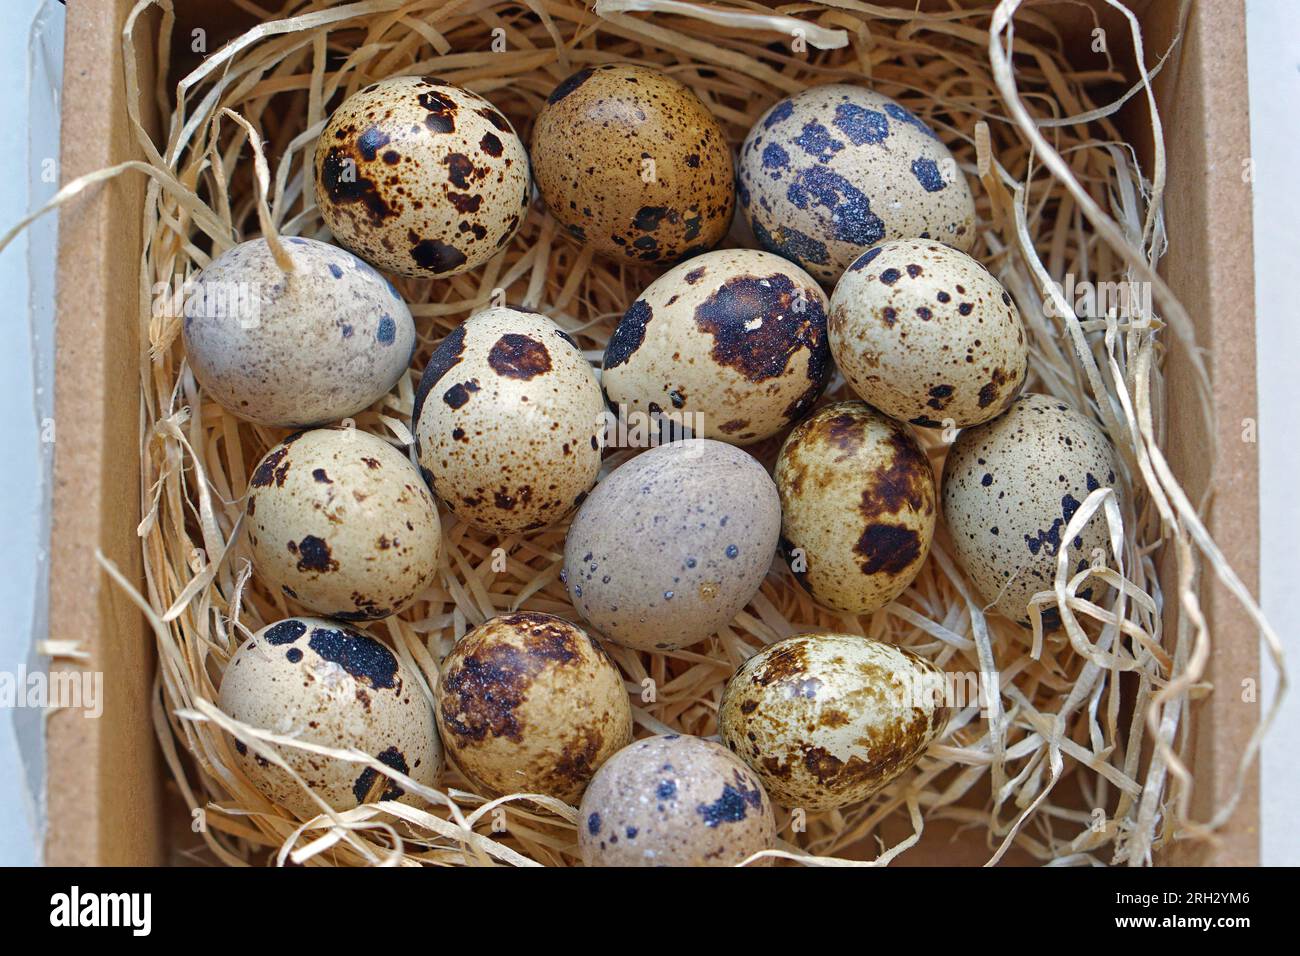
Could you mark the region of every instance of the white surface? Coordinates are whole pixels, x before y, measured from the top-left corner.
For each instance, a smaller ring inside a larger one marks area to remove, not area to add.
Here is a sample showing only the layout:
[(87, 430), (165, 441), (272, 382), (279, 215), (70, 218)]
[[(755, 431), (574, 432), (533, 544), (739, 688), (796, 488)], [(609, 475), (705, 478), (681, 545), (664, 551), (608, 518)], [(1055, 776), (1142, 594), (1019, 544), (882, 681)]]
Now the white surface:
[[(1293, 0), (1247, 0), (1247, 31), (1251, 110), (1251, 150), (1255, 168), (1253, 200), (1256, 289), (1261, 517), (1261, 594), (1265, 613), (1286, 644), (1292, 689), (1264, 747), (1262, 763), (1262, 862), (1269, 865), (1300, 865), (1300, 840), (1296, 832), (1295, 794), (1300, 785), (1300, 687), (1295, 683), (1300, 660), (1300, 631), (1294, 623), (1300, 616), (1296, 542), (1300, 537), (1300, 444), (1295, 430), (1300, 409), (1300, 328), (1294, 284), (1300, 255), (1300, 191), (1296, 187), (1295, 145), (1300, 141), (1300, 6)], [(1276, 678), (1271, 666), (1263, 668), (1263, 704), (1268, 704)]]
[[(52, 445), (41, 440), (43, 423), (52, 417), (53, 280), (56, 220), (51, 216), (13, 242), (0, 256), (0, 301), (4, 302), (7, 335), (0, 356), (0, 444), (0, 525), (6, 537), (0, 552), (0, 606), (5, 624), (0, 630), (0, 670), (13, 674), (44, 667), (33, 651), (32, 635), (46, 632), (46, 542), (48, 538), (48, 495)], [(10, 0), (4, 12), (11, 27), (0, 32), (0, 88), (12, 93), (0, 98), (0, 129), (16, 131), (6, 142), (27, 154), (27, 164), (16, 164), (0, 180), (0, 231), (52, 196), (57, 187), (58, 125), (55, 97), (61, 75), (64, 8), (53, 0)], [(43, 714), (39, 709), (17, 708), (0, 711), (0, 864), (27, 865), (39, 862), (44, 815)]]
[[(1300, 3), (1295, 0), (1247, 0), (1254, 194), (1263, 561), (1262, 590), (1265, 609), (1289, 646), (1292, 674), (1300, 667), (1300, 598), (1295, 541), (1300, 539), (1300, 443), (1294, 436), (1300, 400), (1300, 325), (1292, 283), (1300, 257), (1300, 189), (1295, 188), (1295, 150), (1300, 132)], [(45, 632), (45, 553), (50, 445), (40, 442), (42, 420), (50, 416), (53, 307), (54, 217), (45, 219), (0, 254), (0, 301), (4, 301), (7, 336), (0, 354), (0, 477), (0, 526), (6, 533), (0, 552), (0, 671), (16, 672), (35, 663), (31, 637)], [(51, 107), (46, 77), (58, 78), (62, 51), (63, 8), (53, 0), (5, 0), (7, 22), (21, 28), (0, 31), (0, 88), (19, 94), (0, 97), (0, 129), (28, 132), (7, 141), (28, 149), (29, 165), (0, 178), (0, 232), (48, 197), (55, 187), (41, 180), (43, 160), (57, 157), (57, 111)], [(41, 779), (41, 719), (38, 711), (0, 711), (0, 864), (27, 864), (39, 861), (42, 792)], [(1295, 835), (1294, 793), (1300, 792), (1300, 690), (1297, 686), (1263, 751), (1263, 860), (1271, 865), (1300, 865), (1300, 842)], [(1261, 684), (1267, 694), (1274, 677), (1266, 667)], [(40, 9), (48, 24), (27, 29)], [(28, 81), (29, 60), (38, 64), (33, 83)]]

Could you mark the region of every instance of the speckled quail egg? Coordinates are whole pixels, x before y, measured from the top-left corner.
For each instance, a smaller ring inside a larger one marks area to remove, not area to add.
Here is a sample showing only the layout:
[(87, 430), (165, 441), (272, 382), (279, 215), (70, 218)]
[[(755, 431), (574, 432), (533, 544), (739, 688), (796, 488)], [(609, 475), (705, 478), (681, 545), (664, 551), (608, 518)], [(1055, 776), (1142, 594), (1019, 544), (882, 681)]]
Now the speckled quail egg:
[(294, 236), (281, 241), (295, 269), (287, 274), (279, 268), (266, 241), (260, 238), (233, 245), (200, 272), (186, 300), (183, 333), (189, 365), (207, 395), (240, 417), (267, 426), (291, 427), (329, 423), (362, 411), (387, 393), (406, 371), (415, 342), (415, 329), (408, 307), (390, 283), (362, 260), (331, 244)]
[(919, 572), (932, 540), (937, 511), (934, 474), (926, 456), (906, 427), (858, 401), (827, 405), (791, 431), (779, 454), (774, 473), (783, 511), (782, 549), (796, 577), (816, 600), (830, 608), (856, 613), (874, 612), (899, 596)]
[(711, 248), (727, 233), (734, 209), (733, 162), (720, 125), (696, 95), (678, 81), (654, 69), (628, 64), (608, 64), (583, 69), (564, 80), (552, 93), (537, 118), (532, 137), (531, 150), (538, 189), (551, 213), (575, 239), (612, 258), (648, 262), (672, 262)]
[(776, 103), (754, 124), (739, 154), (738, 191), (740, 205), (761, 245), (798, 263), (819, 279), (831, 284), (864, 249), (886, 238), (931, 238), (969, 251), (975, 240), (975, 208), (970, 188), (950, 153), (931, 128), (902, 105), (880, 94), (856, 85), (834, 84), (813, 87)]
[(770, 645), (743, 664), (725, 687), (719, 714), (719, 728), (724, 743), (756, 772), (774, 801), (786, 807), (817, 811), (841, 808), (868, 798), (908, 770), (945, 728), (949, 717), (943, 670), (907, 649), (864, 637), (830, 633), (808, 633)]
[(1007, 291), (980, 263), (959, 250), (927, 240), (897, 240), (876, 245), (854, 261), (835, 286), (828, 323), (832, 353), (848, 383), (861, 398), (892, 417), (925, 427), (966, 426), (986, 421), (1005, 410), (1021, 389), (1028, 370), (1028, 347), (1019, 313)]
[[(359, 749), (422, 785), (434, 786), (443, 757), (430, 703), (420, 685), (387, 646), (372, 637), (339, 622), (307, 617), (291, 617), (263, 628), (239, 648), (226, 667), (220, 686), (219, 707), (229, 715), (253, 727), (335, 749)], [(362, 803), (393, 799), (419, 806), (424, 801), (373, 768), (284, 746), (275, 748), (284, 761), (334, 810), (346, 810)], [(306, 820), (324, 812), (289, 774), (237, 739), (235, 746), (240, 769), (267, 799)]]
[(667, 650), (700, 642), (731, 621), (755, 595), (771, 565), (780, 533), (780, 503), (770, 476), (753, 457), (733, 446), (705, 438), (659, 445), (622, 464), (594, 488), (570, 526), (565, 544), (564, 577), (570, 598), (578, 612), (610, 641), (639, 650)]
[[(1030, 625), (1027, 603), (1035, 593), (1053, 588), (1060, 547), (1067, 547), (1069, 576), (1086, 569), (1098, 556), (1103, 564), (1112, 559), (1105, 517), (1099, 510), (1072, 541), (1062, 540), (1066, 527), (1085, 498), (1098, 487), (1115, 487), (1118, 470), (1114, 451), (1105, 435), (1092, 421), (1065, 402), (1047, 395), (1028, 393), (1019, 397), (1005, 414), (985, 424), (961, 431), (950, 450), (944, 467), (943, 508), (956, 559), (985, 605), (1022, 625)], [(1092, 577), (1077, 592), (1084, 599), (1100, 599), (1106, 585)], [(1051, 604), (1042, 610), (1043, 624), (1049, 631), (1060, 625), (1059, 610)]]
[(821, 394), (831, 369), (825, 328), (827, 300), (817, 283), (797, 266), (769, 253), (742, 248), (708, 252), (676, 266), (650, 284), (625, 314), (606, 348), (602, 381), (611, 402), (632, 412), (659, 413), (690, 428), (693, 435), (745, 445), (771, 436), (801, 416)]
[(317, 613), (345, 620), (379, 619), (398, 612), (434, 581), (442, 537), (435, 504), (417, 470), (403, 454), (379, 437), (351, 428), (313, 430), (295, 434), (270, 450), (259, 462), (250, 478), (246, 512), (255, 569), (263, 580)]
[[(759, 780), (750, 769), (719, 744), (693, 736), (670, 734), (638, 740), (614, 755), (597, 773), (582, 800), (578, 823), (579, 848), (585, 866), (735, 866), (754, 854), (774, 847), (775, 823), (772, 806)], [(770, 865), (772, 858), (762, 858), (751, 865)]]
[(351, 95), (335, 110), (318, 140), (315, 156), (316, 198), (322, 215), (338, 242), (381, 268), (407, 276), (445, 277), (472, 269), (488, 260), (513, 237), (524, 217), (530, 200), (529, 164), (525, 148), (508, 120), (485, 98), (432, 77), (402, 76), (378, 81)]
[(554, 615), (522, 611), (495, 617), (463, 636), (443, 662), (437, 693), (437, 722), (446, 747), (464, 773), (475, 783), (494, 794), (524, 792), (548, 795), (575, 804), (597, 769), (632, 739), (632, 718), (628, 696), (618, 669), (604, 649), (580, 628)]
[(419, 462), (431, 487), (457, 516), (481, 529), (504, 534), (536, 529), (558, 522), (576, 507), (598, 478), (605, 422), (605, 402), (593, 369), (569, 336), (543, 315), (501, 307), (476, 314), (446, 336), (431, 357), (417, 391), (414, 420)]

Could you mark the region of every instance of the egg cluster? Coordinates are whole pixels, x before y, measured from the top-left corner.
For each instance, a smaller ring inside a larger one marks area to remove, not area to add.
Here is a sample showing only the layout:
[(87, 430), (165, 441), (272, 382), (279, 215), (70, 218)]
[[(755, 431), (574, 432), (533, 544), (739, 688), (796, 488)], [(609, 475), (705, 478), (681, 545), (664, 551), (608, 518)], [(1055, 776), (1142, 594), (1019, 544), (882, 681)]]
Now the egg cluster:
[[(1028, 340), (1013, 298), (970, 253), (977, 239), (974, 200), (962, 171), (935, 132), (902, 104), (858, 85), (821, 85), (775, 103), (756, 122), (734, 158), (720, 123), (701, 99), (669, 75), (640, 65), (606, 64), (582, 69), (555, 87), (532, 125), (531, 158), (510, 120), (482, 96), (426, 76), (383, 79), (348, 96), (326, 122), (315, 151), (316, 205), (336, 244), (301, 237), (254, 239), (221, 252), (195, 280), (199, 303), (182, 323), (189, 365), (205, 396), (254, 425), (289, 429), (249, 472), (243, 524), (256, 573), (293, 613), (255, 633), (230, 656), (218, 693), (228, 715), (268, 733), (234, 742), (237, 766), (270, 803), (302, 818), (385, 799), (424, 805), (447, 756), (483, 795), (522, 793), (578, 805), (578, 852), (589, 865), (717, 865), (768, 861), (777, 841), (773, 803), (817, 812), (864, 801), (907, 772), (947, 727), (942, 668), (906, 649), (853, 634), (817, 630), (768, 645), (739, 666), (718, 703), (718, 742), (669, 733), (634, 741), (630, 684), (605, 644), (653, 654), (685, 649), (722, 632), (733, 652), (745, 648), (727, 629), (784, 563), (815, 603), (843, 615), (871, 614), (903, 595), (927, 559), (941, 509), (955, 556), (986, 609), (1028, 625), (1032, 595), (1050, 587), (1062, 559), (1099, 598), (1105, 527), (1071, 521), (1090, 492), (1117, 483), (1115, 453), (1089, 417), (1050, 396), (1027, 394)], [(351, 418), (385, 398), (407, 374), (418, 341), (411, 310), (385, 274), (439, 280), (483, 265), (509, 242), (532, 207), (532, 187), (571, 241), (618, 262), (663, 267), (621, 316), (596, 370), (573, 338), (545, 314), (499, 305), (468, 317), (436, 346), (414, 391), (410, 449), (356, 428)], [(443, 574), (443, 519), (504, 538), (554, 526), (570, 517), (560, 574), (575, 620), (529, 610), (508, 610), (470, 629), (439, 664), (359, 628), (417, 605)], [(611, 416), (634, 412), (652, 422), (649, 447), (600, 477)], [(913, 428), (959, 430), (940, 482)], [(738, 206), (759, 248), (719, 248)], [(279, 745), (277, 736), (366, 755), (362, 762)], [(784, 435), (771, 474), (747, 447)], [(837, 368), (857, 400), (820, 403)]]

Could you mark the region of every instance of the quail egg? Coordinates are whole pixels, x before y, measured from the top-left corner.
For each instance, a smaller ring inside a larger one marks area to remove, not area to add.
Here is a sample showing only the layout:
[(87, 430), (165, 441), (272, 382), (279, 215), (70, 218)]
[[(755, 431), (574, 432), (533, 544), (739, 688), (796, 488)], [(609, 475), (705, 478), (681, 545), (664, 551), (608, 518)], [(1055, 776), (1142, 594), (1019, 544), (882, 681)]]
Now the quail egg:
[(605, 354), (602, 381), (611, 402), (635, 412), (664, 415), (682, 423), (695, 435), (745, 445), (771, 436), (801, 416), (819, 396), (831, 371), (825, 328), (827, 300), (817, 283), (797, 266), (771, 253), (744, 249), (710, 251), (680, 264), (654, 281), (629, 308), (611, 338)]
[(270, 450), (257, 465), (250, 480), (246, 506), (255, 569), (263, 579), (309, 609), (331, 617), (354, 621), (382, 618), (398, 612), (434, 581), (442, 537), (435, 505), (417, 470), (403, 454), (378, 437), (350, 427), (297, 432)]
[(432, 77), (402, 76), (378, 81), (349, 96), (332, 114), (318, 141), (315, 156), (316, 200), (324, 220), (339, 243), (381, 268), (406, 276), (445, 277), (475, 268), (494, 256), (515, 234), (526, 213), (530, 198), (529, 164), (525, 148), (508, 120), (485, 98)]
[(417, 391), (414, 420), (419, 462), (431, 487), (457, 516), (478, 528), (500, 534), (534, 530), (560, 521), (578, 505), (598, 478), (605, 425), (605, 402), (594, 371), (570, 337), (543, 315), (501, 307), (477, 314), (448, 334), (433, 353)]
[(823, 282), (832, 283), (865, 248), (887, 238), (933, 238), (966, 251), (975, 243), (975, 208), (970, 188), (946, 146), (931, 129), (904, 106), (883, 95), (856, 85), (832, 84), (812, 87), (776, 103), (758, 120), (743, 143), (739, 156), (738, 191), (740, 206), (762, 246), (797, 263)]
[(899, 596), (917, 575), (929, 550), (936, 520), (935, 476), (926, 456), (906, 427), (858, 401), (827, 405), (790, 432), (779, 454), (774, 472), (783, 514), (782, 549), (796, 577), (816, 600), (829, 608), (855, 613), (874, 612)]
[(724, 743), (753, 769), (778, 805), (814, 811), (841, 808), (866, 799), (906, 772), (945, 729), (950, 711), (946, 704), (944, 671), (907, 649), (864, 637), (831, 633), (808, 633), (769, 646), (742, 664), (725, 688), (719, 712), (719, 728)]
[(1005, 410), (1021, 389), (1028, 371), (1028, 348), (1019, 313), (1007, 291), (980, 263), (954, 248), (924, 240), (895, 240), (873, 247), (856, 259), (835, 286), (828, 323), (834, 360), (855, 392), (870, 404), (894, 418), (925, 427), (966, 426), (986, 421)]
[[(418, 683), (385, 644), (340, 622), (307, 617), (290, 617), (263, 628), (237, 650), (224, 671), (219, 692), (219, 707), (233, 718), (257, 728), (311, 743), (338, 749), (359, 749), (421, 784), (433, 787), (441, 767), (442, 753), (429, 700)], [(373, 768), (285, 746), (275, 748), (280, 757), (333, 809), (342, 811), (367, 802), (394, 800), (418, 806), (425, 802)], [(237, 739), (235, 745), (239, 768), (264, 797), (303, 819), (310, 819), (323, 811), (288, 773)]]
[[(581, 802), (578, 825), (579, 848), (585, 866), (735, 866), (751, 855), (774, 847), (775, 823), (772, 807), (761, 783), (751, 770), (720, 745), (697, 737), (672, 734), (638, 740), (618, 752), (598, 771)], [(753, 865), (770, 865), (771, 858), (762, 858)]]
[(617, 63), (585, 68), (564, 80), (551, 94), (534, 124), (531, 149), (537, 186), (550, 212), (575, 239), (611, 258), (647, 262), (672, 262), (711, 248), (727, 233), (735, 207), (732, 158), (720, 125), (699, 98), (680, 82), (656, 70), (630, 64)]
[[(962, 430), (950, 450), (944, 467), (943, 508), (956, 559), (986, 606), (1026, 627), (1030, 624), (1028, 601), (1035, 593), (1053, 588), (1059, 550), (1066, 546), (1070, 576), (1111, 558), (1105, 515), (1098, 511), (1072, 540), (1064, 540), (1065, 529), (1084, 499), (1100, 486), (1116, 487), (1117, 469), (1115, 454), (1106, 436), (1091, 420), (1065, 402), (1047, 395), (1028, 393), (1020, 396), (1006, 413), (985, 424)], [(1092, 577), (1077, 591), (1081, 598), (1099, 600), (1107, 585)], [(1042, 610), (1043, 625), (1049, 632), (1060, 625), (1059, 609), (1050, 605)]]
[(780, 529), (780, 503), (770, 476), (754, 458), (736, 447), (709, 439), (692, 439), (656, 446), (621, 465), (595, 487), (570, 526), (565, 545), (563, 576), (576, 611), (611, 641), (638, 650), (674, 649), (697, 643), (731, 621), (756, 594), (773, 560)]
[(182, 328), (188, 362), (205, 394), (241, 418), (266, 426), (291, 427), (329, 423), (362, 411), (390, 391), (407, 369), (415, 342), (415, 329), (409, 309), (392, 285), (364, 261), (331, 244), (294, 236), (281, 240), (295, 270), (287, 274), (279, 268), (265, 239), (250, 240), (228, 248), (199, 273), (186, 300)]
[(443, 662), (437, 693), (437, 723), (446, 746), (463, 772), (481, 787), (495, 794), (524, 792), (548, 795), (575, 804), (597, 769), (632, 739), (632, 718), (628, 696), (618, 669), (604, 649), (581, 629), (566, 620), (547, 614), (522, 611), (496, 617), (463, 636)]

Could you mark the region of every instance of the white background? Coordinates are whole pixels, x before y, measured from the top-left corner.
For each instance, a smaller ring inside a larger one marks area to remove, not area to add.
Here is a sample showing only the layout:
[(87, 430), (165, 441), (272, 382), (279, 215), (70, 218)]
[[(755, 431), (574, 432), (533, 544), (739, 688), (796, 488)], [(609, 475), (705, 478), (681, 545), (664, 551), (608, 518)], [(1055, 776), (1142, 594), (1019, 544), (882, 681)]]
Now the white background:
[[(1300, 548), (1300, 452), (1295, 418), (1300, 409), (1300, 318), (1294, 284), (1300, 263), (1300, 164), (1300, 3), (1295, 0), (1247, 0), (1252, 151), (1256, 170), (1254, 193), (1263, 562), (1262, 591), (1266, 612), (1289, 644), (1293, 675), (1300, 667), (1300, 633), (1292, 624), (1300, 615)], [(0, 670), (15, 673), (34, 664), (33, 640), (44, 636), (49, 445), (41, 442), (42, 421), (49, 418), (54, 220), (52, 216), (0, 254), (0, 291), (6, 334), (0, 356), (0, 527)], [(6, 143), (27, 147), (29, 165), (0, 177), (0, 232), (48, 197), (54, 188), (41, 180), (47, 161), (57, 158), (57, 121), (53, 101), (60, 69), (63, 8), (53, 0), (4, 0), (8, 27), (0, 36), (0, 128), (17, 134)], [(38, 711), (0, 712), (0, 864), (39, 863), (41, 815), (41, 720)], [(1263, 861), (1275, 865), (1300, 865), (1300, 839), (1296, 839), (1295, 794), (1300, 791), (1300, 690), (1298, 686), (1266, 745), (1263, 760)]]

